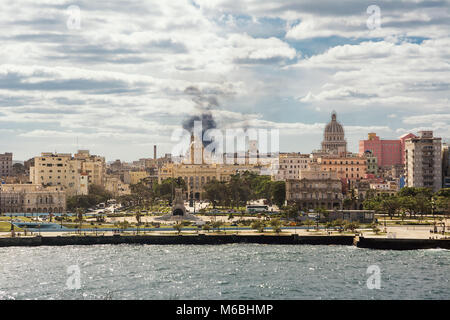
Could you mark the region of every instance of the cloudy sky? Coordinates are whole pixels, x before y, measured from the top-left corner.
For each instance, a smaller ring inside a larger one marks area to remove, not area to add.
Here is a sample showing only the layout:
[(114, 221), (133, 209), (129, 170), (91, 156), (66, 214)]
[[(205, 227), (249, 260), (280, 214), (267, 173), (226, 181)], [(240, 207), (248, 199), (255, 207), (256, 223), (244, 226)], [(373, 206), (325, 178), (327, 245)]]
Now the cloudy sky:
[[(357, 152), (358, 140), (365, 138), (368, 132), (376, 132), (383, 138), (396, 138), (405, 133), (429, 128), (447, 141), (450, 135), (450, 1), (397, 0), (375, 1), (353, 0), (349, 1), (253, 0), (94, 1), (4, 0), (0, 14), (0, 152), (13, 151), (15, 160), (25, 160), (44, 151), (75, 152), (78, 147), (106, 156), (108, 161), (119, 158), (128, 161), (153, 155), (153, 145), (158, 144), (158, 153), (172, 152), (171, 134), (189, 117), (210, 110), (219, 128), (250, 127), (280, 130), (280, 151), (309, 152), (320, 147), (323, 129), (333, 109), (337, 111), (339, 120), (344, 126), (350, 151)], [(380, 26), (377, 22), (377, 12), (367, 8), (376, 4), (380, 10)]]

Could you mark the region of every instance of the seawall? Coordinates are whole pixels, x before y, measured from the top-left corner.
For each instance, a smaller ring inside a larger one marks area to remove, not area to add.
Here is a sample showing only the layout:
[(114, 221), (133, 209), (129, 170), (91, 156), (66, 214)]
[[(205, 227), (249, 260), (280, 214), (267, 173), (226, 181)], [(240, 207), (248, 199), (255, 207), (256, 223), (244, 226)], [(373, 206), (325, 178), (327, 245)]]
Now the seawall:
[(360, 237), (358, 242), (356, 242), (356, 246), (360, 248), (380, 249), (391, 250), (404, 250), (427, 249), (436, 249), (434, 248), (450, 249), (450, 240), (426, 239), (404, 239), (374, 238), (368, 238)]
[(329, 245), (333, 244), (338, 245), (353, 245), (353, 236), (309, 236), (287, 235), (207, 235), (201, 234), (199, 235), (141, 235), (131, 236), (125, 235), (103, 236), (76, 236), (34, 237), (0, 238), (0, 247), (19, 246), (46, 246), (83, 245), (108, 244), (155, 244), (164, 245), (168, 244), (203, 245), (240, 243), (271, 244), (294, 244)]
[(78, 245), (119, 244), (145, 244), (168, 245), (214, 245), (238, 243), (270, 244), (281, 245), (299, 245), (303, 244), (316, 245), (355, 245), (359, 248), (364, 248), (390, 250), (407, 250), (439, 248), (446, 249), (450, 249), (450, 240), (416, 239), (397, 239), (375, 238), (356, 238), (352, 236), (310, 236), (288, 235), (209, 235), (201, 234), (199, 235), (125, 235), (101, 236), (59, 236), (43, 237), (39, 236), (33, 237), (0, 238), (0, 247), (23, 246), (55, 246)]

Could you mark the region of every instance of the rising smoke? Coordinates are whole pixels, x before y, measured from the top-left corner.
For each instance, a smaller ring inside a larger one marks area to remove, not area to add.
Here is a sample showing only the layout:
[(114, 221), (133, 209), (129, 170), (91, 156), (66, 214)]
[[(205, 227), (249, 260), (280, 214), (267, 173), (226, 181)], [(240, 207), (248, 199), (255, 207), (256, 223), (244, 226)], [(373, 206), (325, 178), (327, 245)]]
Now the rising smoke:
[[(195, 103), (200, 115), (194, 115), (183, 121), (182, 125), (184, 129), (189, 132), (193, 131), (195, 121), (201, 121), (202, 125), (202, 138), (205, 131), (209, 129), (213, 129), (217, 127), (217, 125), (212, 115), (211, 108), (219, 106), (218, 99), (214, 96), (208, 95), (203, 93), (197, 88), (193, 86), (188, 86), (184, 91), (184, 93), (190, 95)], [(210, 143), (203, 141), (203, 145), (205, 146)]]

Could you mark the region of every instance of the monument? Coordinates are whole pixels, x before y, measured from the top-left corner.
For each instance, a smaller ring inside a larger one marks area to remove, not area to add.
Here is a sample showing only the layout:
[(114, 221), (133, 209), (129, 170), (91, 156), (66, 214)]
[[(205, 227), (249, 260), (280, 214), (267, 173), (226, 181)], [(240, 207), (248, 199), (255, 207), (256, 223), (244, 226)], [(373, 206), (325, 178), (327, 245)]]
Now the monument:
[(180, 221), (184, 220), (197, 221), (202, 220), (194, 215), (187, 213), (184, 204), (184, 202), (182, 194), (182, 189), (180, 188), (175, 188), (175, 196), (173, 201), (171, 213), (164, 215), (160, 217), (156, 218), (156, 220), (172, 221)]

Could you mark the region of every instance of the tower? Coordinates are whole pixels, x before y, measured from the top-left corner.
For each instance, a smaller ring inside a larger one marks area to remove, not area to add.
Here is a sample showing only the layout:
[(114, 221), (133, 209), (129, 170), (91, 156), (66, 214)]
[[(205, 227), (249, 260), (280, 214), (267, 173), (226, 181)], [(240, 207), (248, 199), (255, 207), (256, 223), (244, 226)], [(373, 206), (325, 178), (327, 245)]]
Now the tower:
[(337, 120), (337, 115), (334, 110), (331, 115), (331, 120), (326, 126), (324, 132), (324, 138), (322, 142), (322, 150), (329, 153), (337, 154), (346, 153), (347, 149), (347, 143), (345, 139), (345, 135), (343, 127)]

